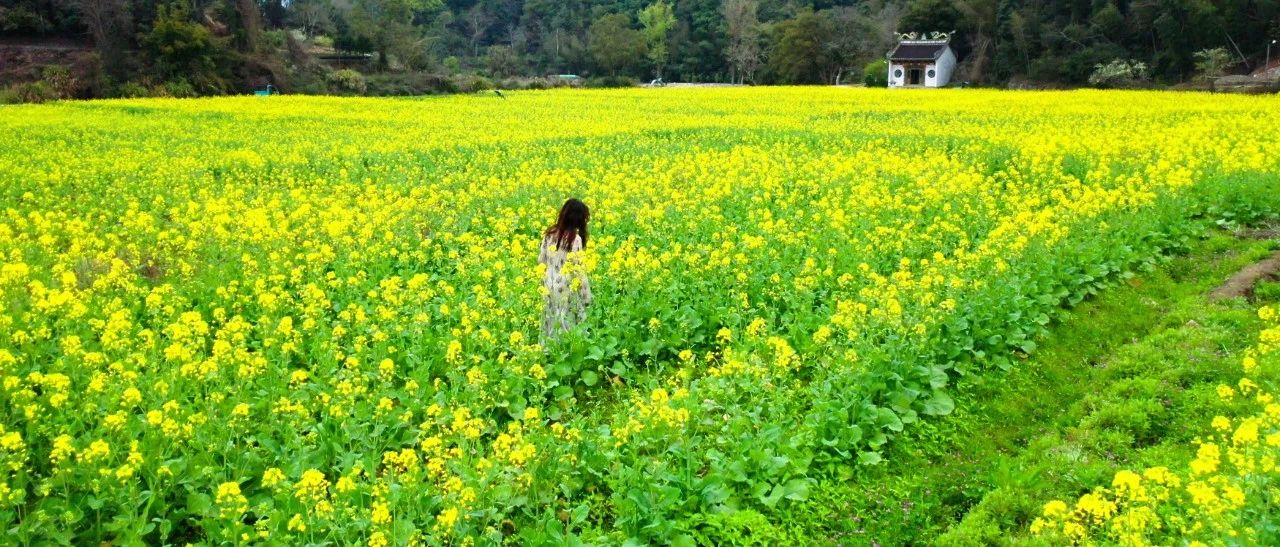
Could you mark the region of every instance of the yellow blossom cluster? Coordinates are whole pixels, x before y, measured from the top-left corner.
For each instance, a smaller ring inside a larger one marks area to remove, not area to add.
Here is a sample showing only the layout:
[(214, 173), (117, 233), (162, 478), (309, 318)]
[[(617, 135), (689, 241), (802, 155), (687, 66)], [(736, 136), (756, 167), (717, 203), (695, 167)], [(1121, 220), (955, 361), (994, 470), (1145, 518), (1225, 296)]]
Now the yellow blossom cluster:
[[(624, 510), (601, 502), (603, 488), (644, 488), (663, 457), (685, 463), (715, 452), (735, 466), (757, 432), (794, 432), (788, 465), (876, 456), (874, 450), (918, 416), (950, 412), (945, 361), (980, 363), (992, 354), (1029, 345), (1011, 333), (1048, 321), (1040, 313), (1153, 255), (1200, 211), (1243, 201), (1280, 169), (1280, 136), (1255, 129), (1280, 124), (1275, 105), (1260, 98), (1101, 92), (1035, 93), (953, 90), (922, 94), (839, 88), (570, 90), (414, 99), (303, 97), (123, 100), (6, 107), (0, 121), (0, 499), (15, 543), (94, 543), (165, 544), (208, 538), (231, 542), (356, 544), (570, 542), (538, 533), (633, 519), (588, 513)], [(583, 198), (592, 209), (589, 244), (579, 257), (597, 295), (582, 328), (541, 344), (542, 267), (535, 262), (543, 232), (565, 197)], [(1219, 474), (1255, 427), (1233, 421), (1217, 441)], [(760, 484), (807, 476), (805, 469), (781, 469)], [(693, 455), (666, 448), (694, 443), (717, 448)], [(1257, 398), (1260, 386), (1241, 383), (1231, 396)], [(1144, 476), (1130, 491), (1156, 495)], [(1204, 477), (1216, 500), (1233, 498)], [(1089, 518), (1109, 515), (1100, 497)], [(630, 485), (598, 483), (640, 476)]]
[(1280, 318), (1273, 307), (1262, 307), (1257, 314), (1266, 322), (1255, 346), (1241, 359), (1245, 375), (1236, 386), (1219, 385), (1218, 396), (1227, 401), (1240, 396), (1253, 413), (1234, 419), (1222, 416), (1212, 418), (1191, 459), (1176, 467), (1149, 467), (1140, 473), (1128, 470), (1117, 471), (1109, 487), (1100, 487), (1084, 495), (1071, 505), (1057, 499), (1044, 505), (1043, 515), (1031, 524), (1032, 533), (1088, 544), (1101, 541), (1130, 545), (1159, 545), (1175, 539), (1195, 545), (1216, 544), (1226, 541), (1232, 544), (1254, 544), (1267, 543), (1257, 534), (1264, 533), (1262, 523), (1280, 478), (1280, 403), (1273, 389), (1264, 389), (1250, 377), (1264, 369), (1272, 372), (1280, 363), (1280, 348), (1274, 343), (1280, 330)]

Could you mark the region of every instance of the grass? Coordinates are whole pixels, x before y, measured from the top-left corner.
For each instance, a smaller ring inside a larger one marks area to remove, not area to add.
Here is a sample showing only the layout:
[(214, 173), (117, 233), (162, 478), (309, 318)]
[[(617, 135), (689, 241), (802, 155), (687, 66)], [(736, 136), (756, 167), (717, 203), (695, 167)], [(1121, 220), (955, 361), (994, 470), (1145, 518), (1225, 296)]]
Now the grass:
[[(807, 503), (793, 505), (776, 521), (741, 513), (706, 523), (712, 539), (721, 544), (769, 544), (781, 541), (840, 545), (977, 544), (1035, 543), (1024, 530), (1049, 499), (1072, 499), (1109, 479), (1117, 470), (1178, 461), (1190, 455), (1194, 434), (1205, 429), (1208, 417), (1228, 410), (1215, 394), (1216, 385), (1239, 380), (1238, 353), (1253, 343), (1256, 332), (1256, 305), (1240, 299), (1211, 304), (1204, 296), (1236, 270), (1267, 256), (1274, 244), (1217, 233), (1192, 244), (1190, 250), (1151, 272), (1132, 278), (1063, 313), (1035, 354), (1025, 358), (1009, 372), (968, 375), (958, 387), (957, 410), (951, 418), (920, 423), (888, 456), (885, 463), (844, 483), (816, 488)], [(1276, 301), (1280, 290), (1264, 283), (1255, 293), (1259, 302)]]

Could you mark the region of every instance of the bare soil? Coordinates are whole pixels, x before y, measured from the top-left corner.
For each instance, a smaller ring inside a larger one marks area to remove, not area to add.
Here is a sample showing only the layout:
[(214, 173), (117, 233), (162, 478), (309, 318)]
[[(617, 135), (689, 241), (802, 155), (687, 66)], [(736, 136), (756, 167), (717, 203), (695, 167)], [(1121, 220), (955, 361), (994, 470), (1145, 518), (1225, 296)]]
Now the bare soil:
[(1269, 279), (1280, 279), (1280, 251), (1276, 251), (1268, 258), (1244, 268), (1232, 276), (1224, 283), (1210, 293), (1209, 298), (1214, 301), (1243, 297), (1247, 298), (1251, 297), (1255, 286), (1260, 280)]

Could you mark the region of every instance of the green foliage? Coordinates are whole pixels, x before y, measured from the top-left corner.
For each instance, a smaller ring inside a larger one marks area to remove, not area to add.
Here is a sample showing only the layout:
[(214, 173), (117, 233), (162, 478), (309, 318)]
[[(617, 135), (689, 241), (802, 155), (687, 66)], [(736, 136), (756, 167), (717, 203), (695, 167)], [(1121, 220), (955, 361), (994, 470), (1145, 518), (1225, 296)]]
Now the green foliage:
[(37, 81), (18, 85), (15, 90), (18, 98), (18, 102), (27, 103), (40, 103), (57, 100), (61, 98), (57, 89), (45, 81)]
[(282, 29), (266, 30), (261, 33), (261, 46), (273, 50), (283, 49), (286, 44), (286, 31)]
[(522, 72), (522, 61), (510, 46), (496, 45), (489, 47), (485, 58), (485, 67), (488, 73), (492, 76), (500, 78), (512, 76)]
[(621, 72), (634, 67), (644, 57), (646, 50), (644, 36), (638, 31), (632, 28), (630, 17), (626, 14), (619, 13), (600, 17), (592, 23), (589, 32), (588, 42), (591, 55), (600, 71), (616, 77)]
[(1115, 59), (1108, 63), (1095, 65), (1093, 73), (1089, 77), (1089, 84), (1103, 88), (1132, 87), (1138, 85), (1148, 80), (1148, 69), (1146, 64), (1139, 61), (1119, 59)]
[(1224, 75), (1236, 63), (1231, 54), (1223, 47), (1200, 50), (1194, 54), (1197, 78), (1203, 81), (1211, 81)]
[(1255, 287), (1254, 294), (1254, 300), (1266, 302), (1280, 302), (1280, 281), (1262, 281)]
[(185, 79), (181, 78), (165, 82), (152, 90), (152, 96), (162, 97), (183, 98), (188, 98), (197, 97), (198, 93), (193, 85)]
[[(1113, 0), (1026, 2), (922, 0), (888, 0), (881, 2), (747, 0), (639, 1), (605, 0), (504, 2), (499, 0), (445, 3), (441, 0), (300, 0), (287, 3), (259, 2), (271, 30), (258, 31), (247, 0), (212, 0), (196, 4), (181, 2), (187, 28), (174, 29), (167, 2), (9, 0), (0, 10), (0, 30), (19, 37), (93, 38), (105, 71), (118, 80), (166, 80), (185, 76), (201, 94), (245, 88), (253, 78), (243, 67), (258, 61), (229, 54), (231, 43), (266, 57), (283, 56), (282, 37), (286, 29), (297, 29), (319, 47), (374, 54), (378, 68), (385, 70), (433, 70), (441, 58), (458, 57), (459, 63), (502, 78), (576, 72), (648, 76), (654, 69), (667, 80), (799, 83), (831, 83), (846, 77), (893, 46), (889, 31), (957, 31), (952, 45), (976, 82), (1087, 85), (1097, 66), (1119, 58), (1145, 63), (1154, 82), (1172, 83), (1224, 73), (1220, 55), (1207, 64), (1198, 54), (1223, 47), (1224, 32), (1236, 43), (1226, 61), (1254, 66), (1265, 58), (1265, 44), (1275, 37), (1280, 5), (1273, 1), (1216, 3), (1203, 0), (1161, 0), (1158, 6)], [(198, 58), (162, 61), (148, 41), (158, 23), (169, 41), (200, 45), (195, 28), (220, 29), (212, 40), (221, 52), (211, 55), (218, 69), (210, 71)], [(626, 16), (625, 28), (633, 30), (631, 18), (637, 17), (642, 47), (637, 47), (629, 32), (617, 38), (626, 46), (611, 53), (603, 46), (592, 48), (594, 23), (611, 16)], [(495, 72), (487, 65), (490, 46), (508, 47), (520, 62)], [(146, 50), (152, 63), (138, 64), (124, 52)], [(1106, 86), (1132, 86), (1141, 82), (1127, 81)]]
[(671, 5), (663, 0), (659, 0), (639, 12), (639, 20), (642, 27), (642, 33), (647, 49), (647, 57), (655, 68), (658, 78), (662, 77), (663, 68), (667, 62), (668, 52), (667, 43), (668, 35), (676, 21)]
[(835, 61), (830, 50), (824, 45), (838, 31), (829, 20), (810, 10), (805, 10), (798, 14), (795, 18), (778, 23), (772, 27), (773, 46), (768, 59), (769, 66), (776, 79), (781, 83), (796, 84), (811, 84), (832, 83), (834, 75), (833, 66)]
[(586, 79), (584, 86), (590, 88), (611, 88), (632, 87), (636, 86), (638, 82), (633, 78), (625, 76), (601, 76)]
[(126, 98), (138, 98), (149, 97), (151, 93), (150, 89), (146, 86), (138, 82), (130, 81), (121, 84), (115, 88), (113, 95), (117, 97)]
[(0, 88), (0, 105), (18, 104), (22, 102), (15, 85), (10, 87)]
[(863, 82), (868, 87), (887, 87), (888, 83), (888, 61), (884, 59), (878, 59), (867, 64), (863, 71)]
[(216, 93), (225, 91), (227, 86), (220, 63), (223, 57), (224, 47), (218, 43), (208, 29), (192, 20), (185, 3), (179, 2), (157, 8), (157, 17), (151, 29), (142, 39), (142, 43), (155, 63), (159, 72), (165, 79), (186, 78), (202, 93)]
[(700, 515), (692, 520), (692, 532), (688, 535), (699, 545), (740, 546), (751, 546), (766, 547), (791, 543), (797, 538), (792, 538), (779, 529), (763, 514), (750, 510), (742, 510)]
[(457, 74), (461, 72), (462, 68), (460, 59), (456, 56), (445, 57), (442, 64), (448, 74)]
[(331, 72), (327, 75), (326, 79), (333, 91), (340, 94), (364, 94), (367, 89), (367, 85), (364, 75), (354, 70), (348, 69), (342, 69)]

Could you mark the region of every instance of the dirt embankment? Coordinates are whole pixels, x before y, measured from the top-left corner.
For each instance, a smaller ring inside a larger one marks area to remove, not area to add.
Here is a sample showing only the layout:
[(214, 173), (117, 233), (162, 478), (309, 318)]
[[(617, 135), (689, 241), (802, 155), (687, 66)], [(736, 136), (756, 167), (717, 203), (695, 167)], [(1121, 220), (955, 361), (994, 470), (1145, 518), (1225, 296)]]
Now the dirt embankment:
[(52, 65), (61, 65), (69, 67), (74, 75), (92, 69), (94, 51), (88, 47), (70, 42), (56, 42), (36, 44), (0, 41), (0, 85), (11, 85), (41, 80), (44, 67)]
[[(1252, 296), (1254, 288), (1260, 281), (1272, 279), (1280, 279), (1280, 251), (1276, 251), (1270, 257), (1249, 266), (1239, 271), (1210, 293), (1209, 298), (1214, 301), (1242, 297), (1248, 298)], [(1251, 239), (1280, 239), (1280, 228), (1271, 227), (1247, 230), (1236, 233), (1239, 237)]]

